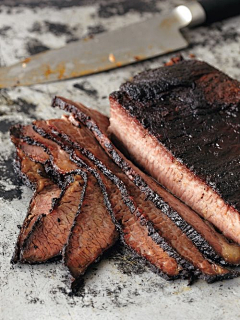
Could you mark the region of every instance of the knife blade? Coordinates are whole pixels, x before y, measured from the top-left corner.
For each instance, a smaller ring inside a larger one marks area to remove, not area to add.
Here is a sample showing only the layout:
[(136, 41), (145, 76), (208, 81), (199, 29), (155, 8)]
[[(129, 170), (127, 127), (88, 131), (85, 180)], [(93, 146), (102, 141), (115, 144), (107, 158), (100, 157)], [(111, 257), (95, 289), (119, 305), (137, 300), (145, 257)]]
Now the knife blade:
[(213, 22), (240, 13), (240, 0), (203, 0), (198, 2), (194, 1), (177, 7), (168, 14), (154, 16), (153, 18), (110, 32), (103, 33), (90, 39), (74, 42), (62, 48), (47, 51), (30, 57), (20, 62), (8, 67), (4, 67), (0, 68), (0, 88), (31, 85), (50, 82), (82, 76), (112, 69), (158, 56), (167, 53), (185, 48), (189, 45), (180, 32), (181, 28), (199, 25), (205, 22)]

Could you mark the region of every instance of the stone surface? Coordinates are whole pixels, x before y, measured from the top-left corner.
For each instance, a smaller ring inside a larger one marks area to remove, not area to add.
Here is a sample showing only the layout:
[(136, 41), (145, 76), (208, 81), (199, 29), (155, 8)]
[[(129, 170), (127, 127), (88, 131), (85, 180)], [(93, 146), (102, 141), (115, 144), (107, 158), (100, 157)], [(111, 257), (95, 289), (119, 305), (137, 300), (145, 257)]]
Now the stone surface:
[[(11, 125), (17, 123), (27, 124), (36, 119), (44, 119), (58, 117), (62, 112), (49, 108), (51, 98), (56, 94), (81, 102), (106, 114), (109, 112), (108, 95), (133, 75), (145, 69), (159, 66), (174, 54), (170, 54), (149, 61), (95, 75), (44, 85), (37, 85), (27, 88), (4, 89), (0, 91), (0, 242), (0, 320), (23, 319), (65, 320), (78, 319), (154, 319), (212, 319), (237, 319), (240, 315), (239, 304), (240, 286), (240, 278), (210, 285), (200, 281), (189, 288), (186, 281), (167, 282), (144, 267), (138, 270), (137, 264), (129, 258), (129, 254), (117, 248), (90, 270), (85, 277), (85, 283), (78, 296), (70, 297), (70, 278), (65, 267), (60, 263), (30, 266), (26, 265), (11, 265), (10, 261), (19, 228), (25, 216), (32, 191), (20, 184), (12, 168), (12, 160), (14, 156), (14, 149), (10, 142), (8, 130)], [(150, 17), (157, 14), (161, 11), (170, 9), (180, 1), (134, 0), (63, 1), (55, 0), (44, 1), (30, 0), (17, 1), (11, 0), (2, 0), (0, 6), (0, 66), (9, 65), (35, 53), (51, 48), (59, 47), (88, 35), (115, 29)], [(186, 57), (193, 53), (197, 58), (206, 61), (240, 81), (240, 18), (236, 17), (226, 21), (190, 30), (184, 30), (184, 34), (190, 43), (190, 47), (181, 53)]]

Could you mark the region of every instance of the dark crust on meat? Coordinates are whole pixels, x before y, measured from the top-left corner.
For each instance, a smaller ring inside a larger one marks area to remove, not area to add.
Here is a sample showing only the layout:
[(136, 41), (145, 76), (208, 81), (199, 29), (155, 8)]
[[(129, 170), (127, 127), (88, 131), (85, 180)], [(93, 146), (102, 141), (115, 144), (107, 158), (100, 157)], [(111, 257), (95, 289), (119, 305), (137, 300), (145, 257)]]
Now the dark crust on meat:
[[(88, 116), (85, 115), (83, 110), (79, 110), (79, 108), (72, 102), (68, 100), (64, 99), (60, 97), (55, 97), (52, 103), (53, 107), (60, 107), (60, 108), (68, 111), (73, 112), (78, 120), (79, 120), (93, 132), (95, 136), (102, 146), (108, 153), (110, 148), (110, 154), (113, 150), (117, 159), (116, 164), (122, 163), (123, 163), (123, 167), (120, 166), (122, 170), (126, 165), (124, 172), (129, 174), (131, 176), (133, 172), (134, 176), (134, 170), (128, 166), (128, 163), (121, 157), (119, 153), (115, 151), (115, 147), (111, 144), (110, 140), (106, 137), (105, 133), (101, 131), (95, 122), (90, 117), (88, 112)], [(152, 200), (156, 206), (162, 210), (166, 215), (168, 211), (168, 213), (170, 218), (174, 221), (174, 219), (169, 212), (169, 206), (154, 192), (149, 188), (145, 182), (140, 176), (136, 174), (132, 179), (135, 184), (145, 193), (149, 192), (148, 194), (149, 198), (153, 196)], [(213, 282), (218, 280), (227, 278), (228, 276), (232, 277), (230, 278), (238, 276), (238, 272), (233, 272), (234, 274), (229, 273), (229, 275), (210, 276), (202, 275), (201, 273), (200, 277), (204, 278), (207, 282)], [(207, 247), (207, 251), (210, 247), (211, 251), (212, 249), (206, 241)], [(193, 228), (187, 225), (188, 229), (186, 233)], [(197, 238), (202, 238), (198, 233)], [(191, 236), (191, 232), (189, 232), (189, 236)], [(183, 219), (180, 217), (181, 221)]]
[(90, 129), (94, 134), (102, 146), (108, 153), (113, 160), (134, 183), (137, 186), (147, 195), (148, 199), (152, 201), (156, 206), (159, 209), (170, 218), (173, 222), (177, 224), (180, 229), (188, 236), (199, 250), (207, 257), (214, 261), (224, 264), (226, 264), (224, 260), (220, 257), (203, 237), (192, 227), (184, 221), (182, 217), (167, 204), (157, 193), (153, 191), (143, 179), (143, 178), (136, 173), (133, 168), (130, 167), (129, 162), (126, 162), (122, 156), (111, 142), (105, 135), (105, 132), (101, 132), (94, 120), (89, 117), (90, 116), (86, 117), (71, 101), (56, 97), (53, 102), (53, 106), (58, 106), (62, 109), (74, 113), (80, 121)]
[[(108, 217), (111, 222), (110, 214), (107, 218), (108, 212), (106, 206), (106, 202), (104, 193), (102, 191), (102, 185), (100, 188), (99, 181), (92, 174), (88, 174), (87, 183), (85, 190), (85, 195), (82, 204), (82, 208), (81, 212), (77, 215), (70, 234), (67, 245), (64, 252), (64, 261), (72, 275), (76, 278), (83, 275), (90, 264), (95, 261), (97, 262), (105, 251), (115, 243), (118, 238), (118, 232), (116, 232), (115, 226), (112, 222), (107, 233), (106, 226), (104, 232), (98, 232), (101, 236), (99, 241), (97, 240), (98, 245), (96, 245), (93, 251), (88, 249), (87, 254), (88, 258), (84, 257), (81, 257), (81, 253), (86, 252), (85, 249), (92, 247), (90, 242), (94, 239), (89, 240), (88, 238), (86, 246), (80, 245), (81, 239), (86, 242), (86, 239), (82, 235), (82, 231), (87, 237), (86, 233), (92, 235), (91, 231), (95, 232), (93, 237), (96, 239), (98, 238), (96, 230), (99, 231), (100, 224), (96, 226), (96, 218), (95, 222), (91, 222), (93, 227), (90, 231), (88, 223), (85, 228), (85, 224), (89, 219), (91, 217), (91, 221), (95, 221), (93, 217), (100, 217), (100, 220), (106, 212), (105, 218), (105, 222)], [(93, 205), (87, 200), (95, 193), (95, 199), (97, 200)], [(78, 262), (78, 267), (74, 266), (71, 262), (73, 260)], [(100, 216), (99, 213), (98, 208), (104, 211)], [(74, 250), (78, 250), (79, 245), (82, 248), (75, 254)], [(94, 205), (98, 207), (95, 212), (92, 208)], [(86, 220), (82, 221), (81, 219), (86, 212), (85, 218)], [(104, 239), (104, 249), (100, 242)], [(88, 253), (89, 251), (91, 259), (89, 262), (89, 257)], [(83, 210), (85, 206), (86, 210)], [(74, 257), (72, 258), (72, 252)], [(91, 257), (92, 255), (96, 257)]]
[[(57, 168), (54, 164), (54, 160), (50, 151), (46, 146), (34, 140), (33, 137), (25, 135), (25, 133), (21, 130), (25, 128), (19, 125), (17, 129), (18, 131), (18, 137), (22, 138), (23, 141), (28, 143), (31, 145), (40, 147), (49, 155), (49, 159), (43, 163), (47, 171), (52, 173), (56, 177), (61, 177), (61, 183), (62, 188), (66, 189), (66, 185), (69, 184), (73, 176), (77, 175), (81, 175), (85, 182), (84, 176), (86, 175), (86, 171), (89, 171), (97, 180), (101, 190), (104, 194), (104, 200), (106, 205), (108, 201), (106, 192), (104, 193), (104, 185), (101, 183), (101, 179), (96, 171), (89, 168), (83, 163), (80, 164), (78, 170), (77, 167), (73, 170), (66, 170), (65, 174), (60, 173)], [(36, 228), (40, 226), (42, 222), (44, 215), (36, 221)], [(114, 244), (118, 237), (117, 231), (115, 238), (109, 247)], [(79, 213), (80, 213), (80, 209), (82, 204), (82, 198), (81, 201), (78, 212), (76, 214), (76, 220)], [(31, 237), (32, 233), (31, 232), (25, 242), (25, 247), (27, 244), (27, 240)], [(21, 262), (34, 263), (25, 260)], [(72, 230), (73, 231), (75, 222), (73, 223)], [(100, 256), (96, 259), (99, 260)], [(62, 250), (64, 252), (64, 246)], [(40, 261), (35, 263), (41, 263)], [(102, 251), (101, 255), (104, 253)], [(44, 262), (46, 261), (41, 261)]]
[[(36, 198), (39, 204), (40, 199), (44, 200), (44, 198), (52, 193), (55, 195), (50, 198), (51, 202), (48, 205), (47, 210), (48, 210), (47, 214), (51, 213), (53, 209), (57, 204), (60, 200), (63, 194), (63, 190), (55, 184), (53, 182), (46, 173), (42, 164), (35, 163), (29, 158), (25, 155), (21, 148), (21, 141), (19, 135), (19, 126), (10, 128), (11, 140), (15, 145), (17, 150), (16, 154), (16, 158), (14, 162), (14, 169), (17, 174), (25, 185), (26, 185), (34, 190), (34, 194), (30, 202), (28, 209), (27, 214), (22, 226), (15, 246), (15, 250), (12, 258), (10, 263), (17, 263), (20, 259), (23, 244), (26, 239), (32, 231), (36, 222), (39, 219), (40, 213), (36, 214), (36, 209), (33, 214), (35, 204)], [(30, 171), (25, 171), (29, 169), (30, 167)]]
[[(180, 256), (156, 231), (152, 225), (152, 223), (145, 218), (138, 210), (135, 206), (133, 199), (129, 195), (126, 187), (122, 181), (117, 177), (109, 170), (97, 159), (90, 152), (84, 148), (83, 149), (79, 148), (78, 150), (84, 153), (82, 155), (87, 157), (100, 169), (102, 173), (114, 183), (118, 188), (121, 193), (123, 201), (127, 205), (129, 209), (132, 214), (136, 215), (141, 222), (141, 224), (146, 226), (149, 235), (168, 255), (176, 260), (178, 264), (182, 266), (185, 270), (180, 271), (178, 276), (169, 276), (153, 265), (148, 261), (142, 257), (141, 258), (146, 261), (149, 266), (152, 270), (160, 275), (167, 280), (173, 280), (179, 278), (189, 278), (193, 279), (201, 277), (204, 277), (199, 270), (195, 269), (192, 265)], [(57, 135), (46, 133), (42, 128), (38, 128), (35, 124), (34, 129), (38, 133), (42, 135), (46, 138), (51, 140), (59, 144), (61, 148), (70, 154), (70, 159), (74, 162), (81, 167), (89, 168), (83, 160), (78, 157), (74, 151), (71, 140), (68, 140), (65, 141), (55, 136)], [(131, 248), (126, 244), (122, 230), (121, 225), (116, 219), (112, 210), (111, 204), (108, 198), (108, 194), (105, 186), (98, 172), (91, 167), (91, 172), (93, 172), (99, 183), (103, 193), (105, 196), (105, 203), (111, 215), (113, 221), (120, 233), (120, 237), (122, 242), (135, 254), (138, 254)], [(68, 137), (61, 137), (65, 139)]]
[[(179, 257), (178, 260), (182, 262), (184, 268), (187, 268), (191, 271), (181, 270), (177, 276), (170, 276), (164, 273), (148, 262), (147, 264), (152, 266), (151, 268), (168, 280), (172, 280), (180, 277), (183, 278), (189, 278), (193, 279), (198, 277), (199, 271), (197, 270), (193, 273), (192, 271), (194, 270), (193, 266)], [(85, 169), (90, 172), (96, 177), (105, 196), (104, 199), (107, 206), (110, 211), (111, 209), (111, 205), (108, 199), (108, 195), (103, 184), (99, 175), (96, 170), (90, 168), (80, 159), (74, 159), (70, 156), (71, 160), (78, 164), (78, 166)], [(40, 143), (31, 138), (33, 137), (23, 136), (23, 140), (31, 144), (43, 147), (45, 152), (49, 153), (52, 164), (52, 168), (56, 171), (56, 167), (54, 167), (53, 160), (51, 153), (46, 146), (44, 146)], [(150, 223), (146, 226), (149, 231), (149, 233), (152, 232), (151, 236), (155, 242), (160, 241), (162, 238), (157, 234), (153, 234), (152, 229)], [(45, 134), (43, 129), (38, 129), (35, 125), (34, 128), (38, 133), (44, 137), (53, 141), (57, 142), (53, 137)], [(131, 203), (132, 208), (133, 212), (135, 209), (131, 200), (131, 199), (127, 198), (128, 204)], [(168, 248), (169, 246), (169, 251), (174, 251), (166, 242), (165, 246)], [(116, 220), (112, 211), (110, 213), (113, 221)], [(121, 229), (120, 225), (115, 221), (117, 226), (120, 231)], [(141, 219), (143, 225), (146, 219)], [(66, 151), (71, 152), (67, 146)], [(176, 252), (175, 255), (178, 256)], [(191, 275), (188, 274), (191, 272)]]
[[(83, 200), (85, 189), (86, 182), (85, 173), (80, 170), (74, 175), (70, 175), (65, 178), (65, 181), (62, 187), (62, 191), (61, 195), (58, 200), (53, 207), (51, 212), (48, 216), (44, 213), (39, 216), (28, 235), (24, 241), (21, 250), (20, 258), (20, 262), (34, 264), (44, 263), (48, 261), (52, 261), (62, 256), (63, 249), (67, 242), (71, 228), (72, 224), (68, 226), (66, 224), (63, 232), (60, 227), (56, 226), (60, 235), (62, 235), (66, 239), (63, 244), (59, 241), (51, 243), (49, 237), (45, 235), (39, 234), (37, 233), (41, 232), (42, 225), (46, 233), (48, 229), (44, 227), (45, 221), (48, 217), (51, 217), (52, 212), (57, 211), (65, 197), (68, 191), (68, 189), (75, 180), (76, 175), (82, 176), (83, 184), (80, 189), (80, 194), (76, 211), (71, 214), (75, 216), (79, 214)], [(42, 250), (39, 251), (44, 251), (46, 257), (42, 258), (36, 257), (33, 251), (35, 240), (39, 241), (39, 236), (43, 236), (44, 242), (39, 242), (40, 245), (43, 246)], [(49, 252), (43, 250), (51, 245), (59, 248), (57, 253), (53, 255)], [(71, 220), (69, 216), (68, 223)], [(69, 200), (69, 194), (68, 196), (68, 202)], [(48, 232), (52, 232), (49, 229)], [(78, 182), (78, 183), (80, 187), (80, 183)], [(68, 216), (68, 213), (65, 214)], [(57, 233), (54, 234), (57, 236)], [(59, 217), (59, 215), (56, 216)]]
[[(83, 168), (92, 173), (97, 179), (100, 186), (104, 195), (104, 200), (107, 207), (108, 208), (112, 218), (118, 228), (118, 230), (121, 230), (121, 228), (117, 221), (116, 221), (113, 213), (112, 210), (105, 187), (99, 175), (96, 170), (93, 169), (88, 167), (80, 158), (78, 162), (78, 160), (74, 159), (70, 156), (70, 159), (75, 162), (78, 166)], [(153, 270), (162, 275), (165, 279), (169, 280), (173, 280), (179, 277), (170, 277), (159, 270), (154, 266), (147, 262), (148, 265), (151, 265)], [(43, 130), (41, 129), (37, 129), (37, 127), (34, 127), (38, 133), (42, 135), (46, 138), (50, 138), (50, 136), (45, 134)], [(188, 272), (184, 271), (183, 271), (181, 275), (184, 278), (189, 278)], [(25, 139), (37, 145), (41, 145), (33, 140), (28, 138), (29, 139)], [(52, 136), (50, 140), (57, 142)], [(45, 146), (44, 150), (48, 152), (47, 148)], [(66, 148), (66, 151), (70, 152), (69, 148)], [(134, 208), (131, 209), (134, 210)], [(123, 238), (123, 237), (124, 236), (120, 237)], [(143, 260), (145, 260), (144, 257)]]
[(181, 61), (173, 65), (143, 72), (135, 77), (132, 82), (128, 82), (122, 85), (120, 90), (111, 94), (109, 98), (118, 102), (126, 110), (128, 114), (139, 122), (147, 131), (151, 135), (155, 136), (162, 145), (174, 155), (181, 163), (185, 165), (219, 194), (225, 202), (240, 211), (239, 195), (240, 191), (240, 172), (239, 168), (240, 158), (240, 83), (205, 63), (198, 61), (192, 60), (190, 61)]

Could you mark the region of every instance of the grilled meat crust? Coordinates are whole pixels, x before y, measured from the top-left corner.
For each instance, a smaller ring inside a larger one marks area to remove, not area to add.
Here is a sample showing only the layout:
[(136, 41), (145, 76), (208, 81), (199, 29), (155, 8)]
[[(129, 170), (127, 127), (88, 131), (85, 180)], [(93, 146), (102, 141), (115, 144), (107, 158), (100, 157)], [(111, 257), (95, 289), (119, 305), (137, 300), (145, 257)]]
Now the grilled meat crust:
[(240, 159), (240, 83), (205, 63), (194, 61), (181, 61), (173, 65), (144, 72), (134, 78), (132, 82), (128, 82), (122, 85), (119, 91), (110, 94), (111, 113), (110, 124), (110, 130), (123, 146), (128, 149), (131, 157), (157, 180), (178, 197), (196, 211), (203, 217), (211, 222), (229, 238), (240, 244), (240, 204), (239, 200), (240, 184), (240, 172), (238, 168)]
[[(171, 279), (179, 277), (187, 277), (188, 272), (178, 265), (178, 261), (180, 263), (192, 271), (193, 267), (176, 253), (154, 230), (147, 222), (137, 207), (133, 198), (129, 196), (128, 191), (121, 180), (116, 177), (114, 181), (105, 177), (90, 160), (77, 149), (71, 150), (71, 146), (66, 140), (64, 144), (57, 136), (55, 131), (53, 133), (51, 128), (47, 126), (44, 121), (36, 121), (33, 126), (37, 132), (47, 138), (57, 143), (65, 150), (70, 153), (70, 159), (81, 167), (91, 168), (98, 173), (99, 177), (102, 182), (107, 194), (108, 201), (106, 203), (109, 207), (112, 218), (120, 231), (123, 242), (135, 252), (148, 261), (153, 269), (167, 279)], [(108, 176), (114, 177), (113, 173), (108, 170)], [(72, 126), (69, 122), (68, 126)]]
[[(95, 132), (97, 139), (99, 139), (100, 142), (102, 138), (102, 143), (106, 145), (105, 146), (109, 147), (110, 143), (109, 142), (111, 141), (107, 141), (107, 140), (100, 131), (95, 122), (90, 118), (89, 113), (87, 118), (84, 114), (81, 118), (82, 113), (84, 113), (84, 108), (80, 107), (77, 106), (79, 106), (78, 103), (76, 108), (76, 104), (72, 105), (72, 102), (62, 100), (61, 98), (58, 99), (61, 99), (60, 105), (61, 103), (61, 107), (65, 108), (67, 104), (67, 107), (68, 111), (74, 111), (76, 117), (77, 114), (78, 116), (78, 112), (81, 110), (80, 114), (81, 112), (80, 119), (86, 119), (82, 122)], [(76, 137), (74, 140), (76, 145)], [(59, 101), (58, 100), (57, 105), (59, 105)], [(56, 98), (54, 101), (55, 104), (56, 100)], [(74, 135), (75, 137), (77, 136), (75, 135)], [(85, 122), (87, 121), (88, 123)], [(99, 159), (99, 154), (98, 157)], [(71, 106), (70, 104), (71, 102)], [(78, 109), (80, 108), (80, 110)], [(104, 141), (105, 139), (105, 143)]]
[[(51, 217), (40, 217), (42, 218), (35, 227), (36, 231), (32, 234), (24, 248), (22, 256), (22, 262), (31, 262), (34, 258), (38, 262), (42, 262), (46, 261), (45, 256), (51, 253), (56, 253), (63, 241), (61, 232), (64, 231), (65, 236), (61, 251), (66, 244), (66, 251), (73, 238), (80, 237), (77, 230), (74, 229), (76, 224), (76, 229), (82, 216), (89, 216), (88, 224), (81, 226), (85, 236), (89, 230), (89, 224), (92, 218), (93, 233), (95, 233), (95, 241), (99, 241), (101, 247), (92, 244), (92, 255), (87, 261), (79, 257), (79, 275), (92, 263), (97, 259), (96, 253), (100, 255), (105, 250), (116, 242), (118, 234), (107, 210), (105, 203), (97, 202), (98, 211), (94, 212), (95, 208), (92, 204), (89, 208), (89, 201), (84, 200), (83, 194), (78, 194), (79, 188), (75, 180), (79, 180), (79, 175), (82, 174), (83, 176), (87, 174), (85, 166), (83, 171), (74, 163), (70, 160), (68, 155), (54, 142), (44, 138), (35, 132), (31, 126), (19, 127), (20, 135), (24, 144), (28, 141), (31, 145), (27, 148), (23, 145), (26, 152), (32, 151), (30, 155), (34, 161), (41, 163), (55, 173), (55, 176), (61, 175), (65, 175), (65, 180), (69, 181), (69, 175), (74, 177), (73, 183), (67, 188), (61, 201), (56, 208), (56, 210), (51, 213)], [(98, 199), (102, 189), (94, 183), (95, 188), (91, 188), (93, 198)], [(72, 271), (72, 266), (70, 262), (68, 265), (70, 272), (77, 277), (77, 271)], [(56, 243), (52, 243), (54, 233), (57, 238)], [(98, 232), (102, 227), (103, 219), (105, 231)], [(82, 184), (82, 190), (84, 194), (86, 188)], [(75, 209), (77, 201), (79, 205), (77, 212)], [(105, 248), (102, 239), (106, 239)], [(90, 179), (94, 172), (90, 170), (91, 172)], [(69, 251), (65, 258), (70, 256)], [(33, 151), (36, 147), (38, 152)], [(70, 230), (72, 236), (69, 238)], [(84, 244), (84, 238), (81, 239)], [(86, 179), (85, 184), (88, 184)], [(48, 247), (51, 243), (51, 248)], [(82, 207), (82, 200), (84, 204)]]
[(78, 174), (73, 177), (69, 178), (69, 182), (65, 189), (60, 201), (53, 209), (50, 214), (46, 215), (44, 213), (39, 216), (27, 238), (25, 240), (21, 249), (20, 261), (27, 263), (42, 263), (61, 255), (66, 244), (67, 244), (72, 225), (76, 217), (80, 211), (84, 194), (85, 184), (84, 174), (82, 175)]
[(30, 146), (19, 139), (16, 128), (12, 128), (11, 133), (11, 138), (16, 147), (16, 152), (15, 169), (23, 182), (27, 185), (32, 187), (35, 191), (33, 196), (30, 202), (27, 214), (20, 231), (16, 245), (14, 254), (12, 260), (13, 264), (19, 261), (22, 250), (23, 245), (31, 232), (36, 222), (43, 213), (47, 215), (51, 213), (55, 204), (60, 198), (62, 194), (62, 189), (49, 178), (47, 177), (46, 173), (42, 164), (33, 162), (24, 152), (25, 147), (30, 153), (36, 147)]

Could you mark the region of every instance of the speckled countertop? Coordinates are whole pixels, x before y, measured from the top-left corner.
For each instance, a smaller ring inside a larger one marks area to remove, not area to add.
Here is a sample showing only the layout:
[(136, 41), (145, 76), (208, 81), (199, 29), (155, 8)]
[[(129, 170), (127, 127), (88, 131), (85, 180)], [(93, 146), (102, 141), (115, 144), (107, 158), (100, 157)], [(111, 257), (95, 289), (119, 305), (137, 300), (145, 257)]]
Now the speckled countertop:
[[(239, 299), (240, 295), (240, 278), (210, 285), (200, 280), (190, 288), (185, 281), (167, 282), (153, 273), (145, 267), (138, 268), (131, 259), (127, 259), (128, 253), (116, 249), (88, 272), (85, 278), (85, 283), (79, 296), (69, 296), (69, 276), (65, 267), (58, 263), (31, 266), (27, 265), (11, 265), (10, 261), (19, 228), (25, 216), (32, 193), (27, 187), (20, 185), (12, 167), (12, 160), (14, 156), (14, 149), (10, 142), (8, 130), (11, 125), (17, 123), (26, 124), (37, 118), (50, 118), (59, 116), (62, 112), (49, 108), (51, 98), (56, 94), (80, 101), (106, 114), (109, 112), (108, 94), (119, 87), (121, 83), (133, 75), (147, 68), (159, 66), (173, 55), (168, 55), (145, 62), (108, 72), (76, 79), (43, 85), (36, 85), (29, 88), (0, 89), (0, 266), (0, 320), (21, 319), (49, 320), (92, 319), (165, 319), (197, 319), (240, 319)], [(115, 29), (128, 24), (136, 22), (171, 8), (181, 1), (133, 0), (100, 0), (96, 1), (78, 0), (63, 1), (53, 0), (24, 0), (20, 1), (2, 0), (0, 4), (0, 66), (8, 65), (23, 59), (32, 54), (51, 48), (59, 47), (88, 35)], [(209, 26), (183, 31), (190, 44), (189, 48), (181, 53), (186, 57), (191, 54), (212, 64), (240, 81), (240, 16)]]

